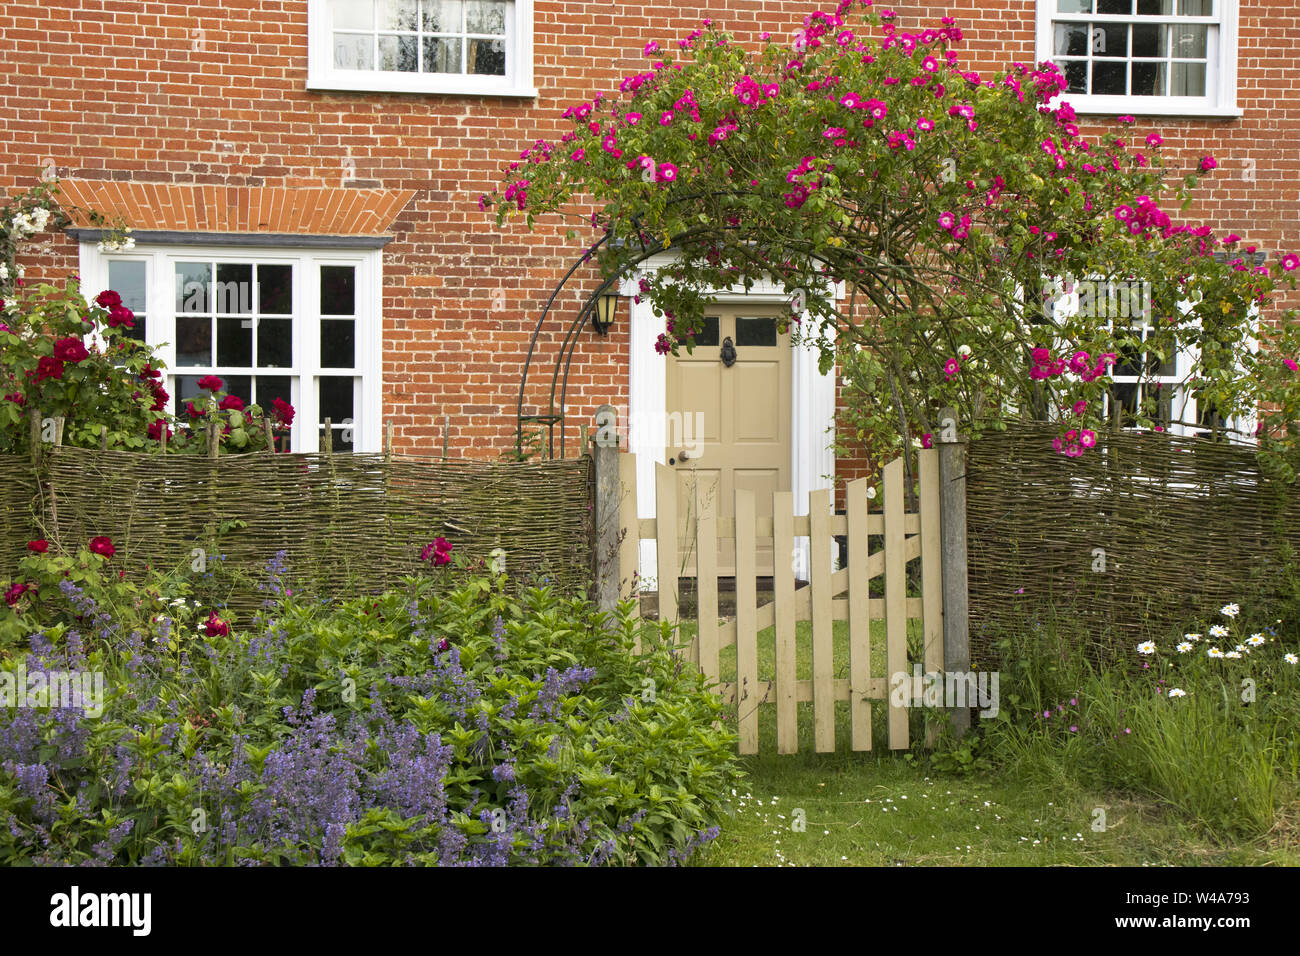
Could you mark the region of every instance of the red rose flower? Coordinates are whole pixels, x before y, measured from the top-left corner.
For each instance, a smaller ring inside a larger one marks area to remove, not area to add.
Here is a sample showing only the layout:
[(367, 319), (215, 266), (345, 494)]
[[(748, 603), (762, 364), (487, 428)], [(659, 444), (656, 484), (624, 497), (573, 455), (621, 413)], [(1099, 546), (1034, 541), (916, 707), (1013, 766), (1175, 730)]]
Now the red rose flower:
[(224, 384), (222, 379), (214, 375), (208, 375), (200, 378), (197, 383), (200, 388), (212, 392), (217, 392), (221, 390)]
[(91, 552), (111, 559), (115, 555), (116, 550), (109, 537), (105, 536), (96, 536), (90, 540), (88, 547)]
[(228, 636), (229, 632), (229, 624), (218, 617), (215, 611), (211, 611), (208, 620), (203, 624), (204, 632), (209, 636)]
[(39, 382), (47, 378), (61, 379), (64, 372), (64, 363), (53, 356), (43, 356), (38, 360), (36, 381)]
[(206, 414), (206, 410), (196, 408), (192, 401), (186, 401), (186, 413), (193, 419), (201, 418)]
[[(161, 441), (163, 429), (166, 425), (165, 419), (157, 419), (148, 426), (147, 433), (149, 439), (155, 441)], [(169, 441), (173, 437), (173, 431), (168, 426), (165, 433)]]
[(272, 403), (273, 413), (276, 420), (285, 426), (291, 426), (295, 417), (295, 410), (293, 406), (279, 398), (275, 398)]
[(434, 566), (441, 566), (450, 563), (450, 554), (454, 546), (444, 538), (438, 537), (423, 549), (421, 555), (421, 562), (432, 559)]
[(27, 584), (14, 583), (10, 587), (4, 594), (4, 599), (8, 606), (14, 607), (24, 594), (35, 589)]
[(53, 350), (53, 356), (63, 362), (75, 364), (80, 362), (89, 357), (89, 353), (79, 339), (70, 337), (58, 340), (55, 344)]
[(48, 552), (48, 542), (44, 539), (36, 539), (38, 540), (29, 541), (27, 546), (30, 551), (43, 554)]
[(129, 329), (133, 328), (133, 312), (121, 306), (111, 308), (109, 314), (108, 325), (113, 328), (122, 327)]
[(219, 404), (220, 410), (229, 410), (244, 411), (244, 401), (235, 395), (227, 395)]
[(170, 396), (158, 381), (149, 381), (149, 385), (154, 398), (151, 408), (152, 411), (159, 412), (163, 411)]
[(98, 295), (95, 299), (96, 304), (108, 310), (121, 306), (122, 300), (119, 294), (112, 290), (105, 290)]

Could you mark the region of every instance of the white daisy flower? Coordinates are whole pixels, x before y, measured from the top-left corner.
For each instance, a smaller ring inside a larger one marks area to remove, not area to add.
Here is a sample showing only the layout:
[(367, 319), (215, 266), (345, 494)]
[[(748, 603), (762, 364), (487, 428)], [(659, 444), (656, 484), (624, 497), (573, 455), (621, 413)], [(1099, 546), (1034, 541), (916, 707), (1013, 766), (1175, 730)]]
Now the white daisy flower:
[(1236, 617), (1240, 611), (1239, 605), (1233, 603), (1224, 606), (1220, 610), (1221, 614), (1228, 617)]
[(1186, 692), (1179, 688), (1171, 688), (1168, 693), (1169, 698), (1186, 697)]
[(1242, 654), (1236, 650), (1227, 652), (1223, 655), (1225, 658), (1232, 659), (1240, 659), (1242, 656)]
[(1216, 646), (1207, 649), (1207, 656), (1210, 658), (1222, 658), (1226, 655)]
[(1211, 637), (1220, 638), (1228, 636), (1229, 631), (1225, 626), (1219, 625), (1214, 625), (1209, 628), (1209, 633)]
[(1284, 656), (1284, 660), (1288, 663), (1294, 665), (1300, 662), (1300, 657), (1299, 659), (1295, 653), (1289, 653)]
[(1189, 642), (1185, 641), (1178, 644), (1176, 648), (1179, 653), (1187, 653), (1193, 649), (1193, 644)]
[(1188, 633), (1184, 635), (1185, 640), (1192, 642), (1197, 642), (1201, 639), (1202, 635), (1198, 633)]
[(1146, 641), (1138, 645), (1137, 648), (1138, 653), (1145, 655), (1155, 654), (1156, 646), (1154, 642), (1150, 641)]
[(1249, 649), (1245, 645), (1239, 644), (1235, 646), (1234, 650), (1239, 653), (1246, 652), (1244, 653), (1249, 653)]
[(1248, 645), (1254, 647), (1261, 646), (1266, 642), (1266, 638), (1261, 633), (1257, 633), (1250, 636), (1246, 643)]

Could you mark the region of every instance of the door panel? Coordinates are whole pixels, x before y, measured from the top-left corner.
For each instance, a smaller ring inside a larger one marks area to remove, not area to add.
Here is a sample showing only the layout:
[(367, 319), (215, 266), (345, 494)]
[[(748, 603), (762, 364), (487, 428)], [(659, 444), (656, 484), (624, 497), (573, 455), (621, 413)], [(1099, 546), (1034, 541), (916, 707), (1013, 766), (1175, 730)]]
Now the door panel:
[[(718, 518), (734, 518), (734, 494), (737, 487), (755, 492), (757, 516), (771, 516), (771, 493), (790, 490), (791, 432), (791, 368), (789, 335), (776, 333), (778, 307), (745, 307), (720, 308), (708, 318), (711, 333), (716, 321), (717, 336), (709, 335), (710, 345), (698, 345), (693, 353), (667, 358), (666, 457), (678, 472), (679, 518), (688, 519), (694, 515), (694, 489), (697, 480), (704, 494), (712, 497)], [(735, 575), (734, 539), (719, 540), (718, 565), (720, 575)], [(755, 568), (760, 575), (771, 575), (773, 564), (770, 542), (759, 542)], [(694, 574), (694, 541), (681, 541), (685, 575)], [(730, 338), (736, 351), (735, 363), (728, 368), (721, 360), (722, 344)]]

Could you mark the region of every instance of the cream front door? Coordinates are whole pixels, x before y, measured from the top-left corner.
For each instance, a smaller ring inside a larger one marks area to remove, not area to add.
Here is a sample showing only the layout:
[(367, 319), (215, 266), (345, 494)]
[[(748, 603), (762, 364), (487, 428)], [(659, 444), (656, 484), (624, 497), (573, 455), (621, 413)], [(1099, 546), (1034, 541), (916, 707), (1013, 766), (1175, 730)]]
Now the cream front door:
[[(772, 491), (791, 491), (791, 348), (789, 334), (777, 332), (780, 307), (742, 306), (712, 309), (696, 339), (694, 352), (667, 359), (666, 459), (678, 475), (679, 515), (685, 520), (694, 514), (694, 494), (697, 483), (719, 518), (734, 518), (734, 495), (736, 488), (754, 491), (757, 516), (772, 516)], [(735, 575), (734, 539), (719, 541), (718, 566), (721, 575)], [(773, 564), (770, 542), (761, 543), (755, 566), (760, 575), (771, 575)], [(684, 574), (694, 574), (693, 544), (683, 541), (680, 553), (686, 556)]]

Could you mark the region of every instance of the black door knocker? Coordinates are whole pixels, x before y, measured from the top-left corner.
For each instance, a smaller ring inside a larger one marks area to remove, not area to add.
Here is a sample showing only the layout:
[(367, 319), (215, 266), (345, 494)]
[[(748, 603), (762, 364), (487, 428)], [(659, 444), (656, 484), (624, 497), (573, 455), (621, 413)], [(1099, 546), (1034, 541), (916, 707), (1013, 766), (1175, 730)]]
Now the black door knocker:
[(737, 353), (731, 337), (726, 337), (722, 344), (720, 356), (721, 360), (725, 367), (731, 367), (735, 362), (737, 358)]

